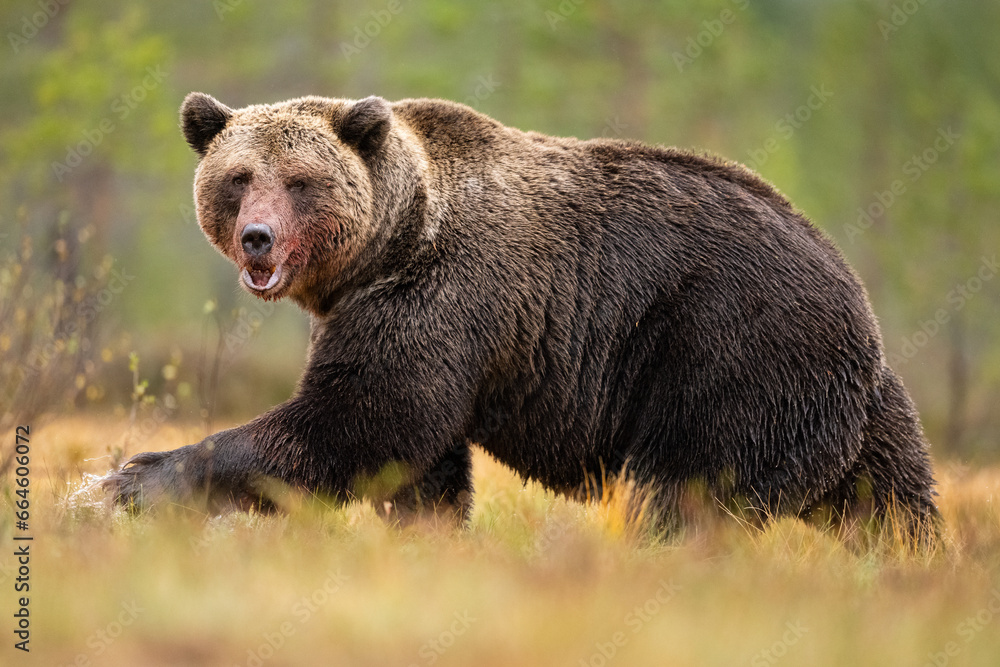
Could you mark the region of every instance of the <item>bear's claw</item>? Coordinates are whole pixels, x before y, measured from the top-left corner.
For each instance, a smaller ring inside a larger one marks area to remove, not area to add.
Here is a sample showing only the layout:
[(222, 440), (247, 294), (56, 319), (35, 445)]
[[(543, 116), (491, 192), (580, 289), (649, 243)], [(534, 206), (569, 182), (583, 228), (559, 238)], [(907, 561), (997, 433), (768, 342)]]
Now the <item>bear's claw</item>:
[(133, 456), (117, 471), (108, 476), (100, 486), (110, 494), (110, 500), (115, 504), (124, 507), (131, 512), (138, 511), (149, 505), (154, 498), (164, 494), (170, 486), (171, 479), (176, 473), (175, 466), (169, 466), (170, 452), (145, 452)]

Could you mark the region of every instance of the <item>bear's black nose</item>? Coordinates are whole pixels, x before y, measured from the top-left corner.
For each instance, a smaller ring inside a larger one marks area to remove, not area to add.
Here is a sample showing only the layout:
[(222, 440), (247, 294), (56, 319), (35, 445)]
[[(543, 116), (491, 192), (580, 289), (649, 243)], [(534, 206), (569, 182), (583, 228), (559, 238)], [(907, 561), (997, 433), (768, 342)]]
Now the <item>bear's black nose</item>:
[(257, 223), (247, 224), (243, 231), (241, 238), (243, 248), (250, 256), (257, 257), (264, 255), (272, 248), (273, 242), (272, 231), (268, 225)]

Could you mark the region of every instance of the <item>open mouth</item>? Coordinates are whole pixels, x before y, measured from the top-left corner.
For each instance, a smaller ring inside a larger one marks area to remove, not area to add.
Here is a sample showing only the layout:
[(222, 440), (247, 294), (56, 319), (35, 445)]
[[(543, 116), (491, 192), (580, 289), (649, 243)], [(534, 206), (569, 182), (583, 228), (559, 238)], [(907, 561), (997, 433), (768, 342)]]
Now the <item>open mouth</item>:
[(253, 268), (244, 268), (241, 275), (244, 282), (251, 289), (261, 292), (266, 291), (274, 287), (279, 281), (282, 275), (282, 264), (263, 269)]

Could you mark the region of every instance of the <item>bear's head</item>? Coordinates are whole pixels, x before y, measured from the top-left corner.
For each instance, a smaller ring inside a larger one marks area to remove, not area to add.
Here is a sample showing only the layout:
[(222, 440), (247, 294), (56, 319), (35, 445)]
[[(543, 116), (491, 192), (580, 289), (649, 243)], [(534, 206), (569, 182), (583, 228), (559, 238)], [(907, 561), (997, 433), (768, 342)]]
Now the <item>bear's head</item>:
[(390, 141), (394, 123), (392, 107), (382, 98), (370, 97), (357, 102), (322, 98), (302, 98), (274, 105), (257, 105), (235, 110), (202, 93), (190, 93), (181, 107), (182, 132), (200, 159), (195, 178), (195, 199), (199, 224), (211, 242), (238, 267), (241, 285), (256, 295), (269, 300), (289, 296), (309, 311), (322, 315), (337, 288), (358, 274), (360, 259), (386, 236), (388, 208), (381, 198), (414, 188), (395, 185), (388, 194), (377, 180), (400, 163), (399, 141)]

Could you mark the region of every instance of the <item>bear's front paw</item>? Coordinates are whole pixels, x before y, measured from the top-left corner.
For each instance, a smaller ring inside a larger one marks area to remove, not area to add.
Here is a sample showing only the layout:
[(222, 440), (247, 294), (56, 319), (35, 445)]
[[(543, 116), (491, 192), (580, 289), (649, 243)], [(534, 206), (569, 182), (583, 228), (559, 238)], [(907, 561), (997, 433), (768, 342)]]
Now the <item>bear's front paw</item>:
[(183, 471), (183, 466), (171, 452), (146, 452), (135, 455), (116, 472), (107, 477), (102, 484), (102, 488), (109, 493), (112, 502), (133, 512), (149, 507), (165, 496), (171, 495), (176, 496), (180, 490), (178, 483), (179, 474)]
[(273, 485), (265, 484), (266, 478), (234, 470), (229, 463), (232, 457), (220, 456), (216, 440), (211, 439), (204, 442), (164, 452), (148, 452), (137, 454), (102, 482), (102, 488), (108, 493), (110, 501), (133, 512), (170, 503), (175, 507), (198, 512), (220, 513), (234, 509), (247, 509), (253, 506), (262, 509), (270, 509), (273, 505), (266, 493)]

